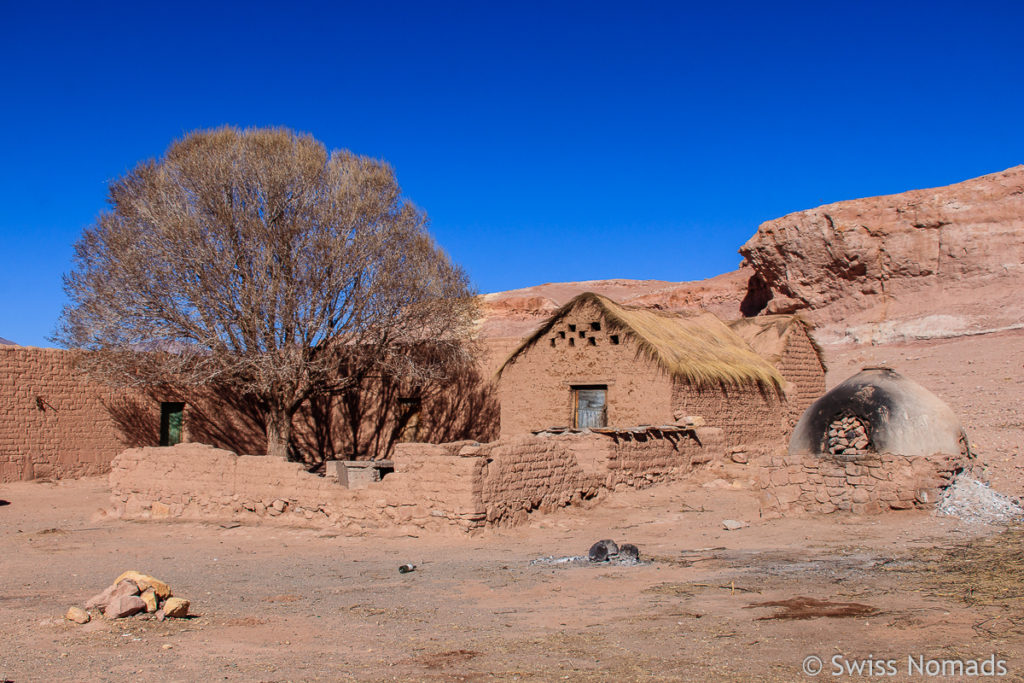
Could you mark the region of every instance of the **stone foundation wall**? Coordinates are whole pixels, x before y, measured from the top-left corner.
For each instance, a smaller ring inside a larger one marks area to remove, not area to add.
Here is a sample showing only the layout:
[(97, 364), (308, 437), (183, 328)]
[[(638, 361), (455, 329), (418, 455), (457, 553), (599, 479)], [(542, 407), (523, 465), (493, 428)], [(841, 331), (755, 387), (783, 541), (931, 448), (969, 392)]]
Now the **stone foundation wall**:
[(766, 516), (847, 511), (859, 514), (877, 513), (885, 510), (932, 506), (937, 501), (942, 489), (949, 486), (954, 476), (966, 466), (965, 457), (958, 455), (907, 456), (874, 453), (855, 457), (841, 457), (809, 455), (772, 455), (759, 458), (760, 471), (757, 484), (761, 490), (762, 514)]
[(168, 448), (140, 448), (123, 451), (113, 462), (110, 477), (114, 514), (129, 519), (175, 518), (197, 520), (256, 522), (342, 528), (354, 531), (384, 527), (474, 530), (487, 526), (522, 524), (531, 510), (548, 511), (596, 496), (603, 490), (626, 486), (644, 487), (658, 481), (680, 478), (716, 456), (723, 457), (721, 431), (701, 428), (694, 433), (665, 434), (641, 430), (626, 434), (604, 435), (590, 433), (518, 438), (487, 443), (398, 444), (393, 455), (394, 471), (366, 488), (351, 491), (333, 479), (308, 473), (301, 464), (264, 456), (245, 456), (199, 444), (182, 444)]

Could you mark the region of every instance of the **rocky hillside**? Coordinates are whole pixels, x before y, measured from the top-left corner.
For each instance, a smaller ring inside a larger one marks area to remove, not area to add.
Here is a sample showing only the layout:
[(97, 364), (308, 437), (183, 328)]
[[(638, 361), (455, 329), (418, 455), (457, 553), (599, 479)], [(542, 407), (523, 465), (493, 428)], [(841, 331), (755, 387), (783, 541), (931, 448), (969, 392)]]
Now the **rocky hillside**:
[(484, 314), (480, 331), (483, 338), (519, 338), (527, 335), (560, 306), (582, 292), (589, 291), (601, 294), (621, 303), (674, 311), (698, 308), (708, 310), (727, 320), (741, 317), (741, 308), (753, 271), (743, 268), (705, 280), (689, 282), (619, 279), (546, 284), (484, 295), (482, 303)]
[(515, 339), (526, 335), (559, 306), (583, 291), (594, 291), (624, 303), (670, 310), (704, 308), (727, 320), (754, 314), (799, 311), (818, 325), (817, 337), (822, 343), (881, 342), (950, 337), (1024, 327), (1024, 228), (1024, 165), (1006, 170), (945, 187), (834, 203), (765, 222), (740, 250), (746, 261), (739, 270), (694, 283), (623, 279), (549, 284), (484, 295), (481, 336), (488, 339)]
[(1024, 316), (1024, 214), (1024, 165), (941, 188), (834, 203), (765, 222), (739, 251), (758, 275), (751, 283), (751, 295), (766, 312), (803, 311), (820, 326), (818, 338), (825, 343), (845, 341), (881, 343), (919, 338), (947, 337), (1021, 327)]

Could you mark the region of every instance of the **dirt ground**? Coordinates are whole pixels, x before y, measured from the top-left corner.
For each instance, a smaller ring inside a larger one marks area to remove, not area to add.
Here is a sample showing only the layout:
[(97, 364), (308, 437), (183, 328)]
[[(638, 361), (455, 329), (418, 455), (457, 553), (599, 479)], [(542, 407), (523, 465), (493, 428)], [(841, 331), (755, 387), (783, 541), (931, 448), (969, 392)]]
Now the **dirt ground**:
[[(954, 662), (1003, 662), (1005, 680), (1024, 681), (1024, 534), (911, 511), (866, 517), (841, 515), (761, 521), (756, 500), (744, 476), (731, 485), (710, 472), (693, 482), (609, 494), (591, 506), (532, 516), (529, 525), (472, 536), (345, 536), (321, 531), (208, 524), (113, 521), (96, 514), (107, 502), (106, 481), (31, 482), (0, 486), (0, 561), (0, 681), (244, 680), (249, 681), (363, 680), (454, 681), (520, 680), (781, 681), (813, 680), (801, 670), (807, 656), (821, 657), (820, 679), (866, 679), (865, 671), (890, 680), (943, 680)], [(831, 386), (868, 363), (886, 361), (940, 395), (960, 414), (990, 478), (1004, 492), (1020, 496), (1024, 334), (1008, 334), (898, 346), (830, 350)], [(150, 573), (170, 583), (175, 593), (192, 601), (194, 617), (186, 620), (96, 619), (83, 627), (61, 619), (68, 606), (82, 603), (128, 568)], [(538, 558), (585, 554), (591, 543), (604, 537), (637, 544), (648, 563), (637, 566), (530, 564)], [(724, 518), (749, 522), (751, 526), (726, 532)], [(410, 574), (397, 571), (403, 562), (418, 565)]]

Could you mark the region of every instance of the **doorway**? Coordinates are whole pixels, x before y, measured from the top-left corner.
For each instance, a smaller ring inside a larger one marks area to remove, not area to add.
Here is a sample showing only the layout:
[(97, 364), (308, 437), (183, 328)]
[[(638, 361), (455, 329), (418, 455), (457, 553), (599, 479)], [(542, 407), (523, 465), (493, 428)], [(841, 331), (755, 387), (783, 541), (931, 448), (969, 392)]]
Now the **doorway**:
[(184, 410), (185, 404), (181, 402), (161, 402), (161, 409), (160, 434), (160, 446), (171, 446), (181, 443), (182, 439)]

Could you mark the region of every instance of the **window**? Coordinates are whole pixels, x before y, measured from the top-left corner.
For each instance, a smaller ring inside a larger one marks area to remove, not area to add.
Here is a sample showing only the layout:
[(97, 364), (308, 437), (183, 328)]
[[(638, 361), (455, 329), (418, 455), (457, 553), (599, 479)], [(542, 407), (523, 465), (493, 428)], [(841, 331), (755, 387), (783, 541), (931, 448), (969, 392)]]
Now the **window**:
[(575, 332), (576, 330), (576, 325), (574, 324), (569, 324), (568, 326), (568, 330), (571, 332)]
[(610, 335), (609, 339), (610, 339), (611, 344), (616, 345), (620, 344), (619, 340), (619, 336), (617, 335)]
[(602, 385), (572, 386), (573, 398), (573, 424), (575, 428), (580, 429), (598, 427), (605, 427), (607, 423), (607, 410), (606, 401), (607, 385)]
[(590, 327), (592, 331), (600, 331), (601, 329), (601, 324), (598, 320), (598, 322), (592, 322), (590, 323)]
[(596, 338), (592, 337), (591, 337), (587, 339), (589, 340), (588, 341), (591, 346), (596, 346)]
[(182, 442), (184, 408), (185, 404), (181, 402), (161, 402), (160, 441), (160, 446), (172, 446)]

